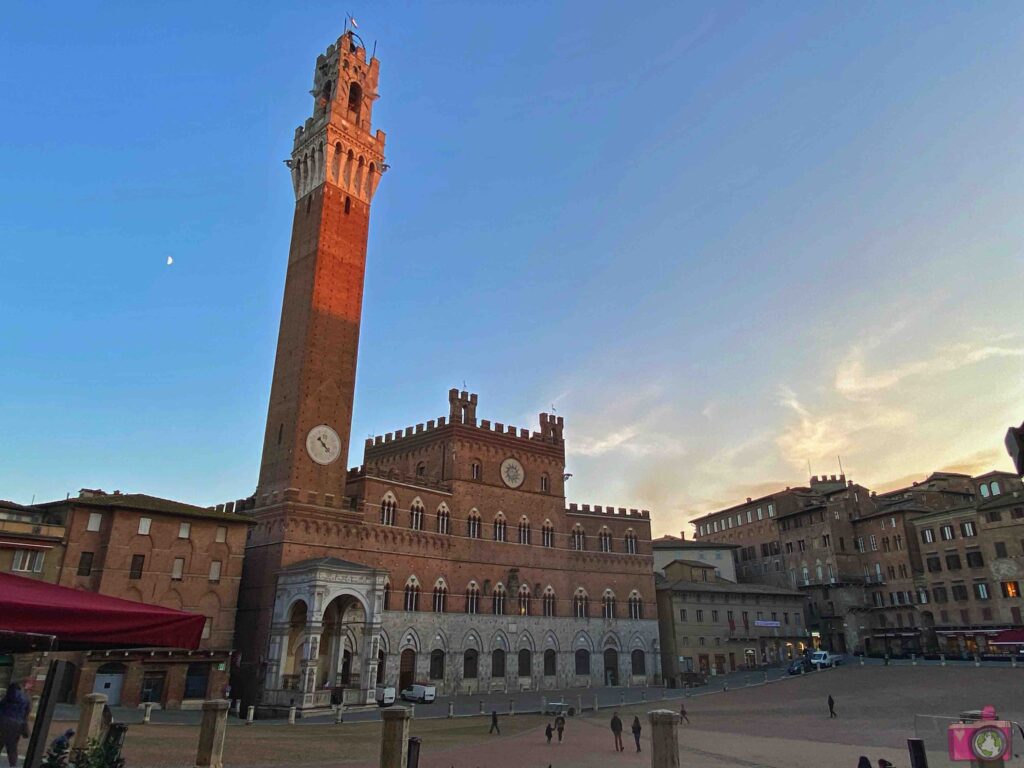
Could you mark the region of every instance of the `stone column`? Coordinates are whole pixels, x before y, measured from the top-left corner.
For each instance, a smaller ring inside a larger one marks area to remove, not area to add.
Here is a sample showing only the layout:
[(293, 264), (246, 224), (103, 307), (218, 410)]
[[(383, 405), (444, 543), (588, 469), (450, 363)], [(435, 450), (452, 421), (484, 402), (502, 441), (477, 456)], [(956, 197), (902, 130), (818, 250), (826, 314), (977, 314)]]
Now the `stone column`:
[(681, 764), (679, 755), (678, 740), (678, 724), (681, 718), (679, 714), (670, 710), (656, 710), (648, 713), (649, 720), (651, 725), (651, 768), (680, 768)]
[(379, 764), (379, 768), (407, 768), (407, 753), (406, 749), (409, 736), (409, 729), (410, 711), (402, 707), (396, 707), (381, 710), (383, 725)]
[(359, 681), (360, 687), (360, 694), (358, 703), (365, 704), (372, 704), (375, 699), (375, 691), (378, 669), (379, 636), (382, 624), (378, 621), (365, 623), (361, 628), (363, 653), (361, 661), (362, 671)]
[(148, 724), (151, 722), (151, 718), (153, 707), (153, 702), (146, 702), (144, 705), (144, 709), (143, 724)]
[(223, 699), (204, 701), (202, 709), (202, 717), (199, 740), (195, 764), (196, 768), (223, 768), (223, 749), (226, 732), (227, 716), (230, 703)]
[(268, 646), (267, 665), (264, 680), (264, 690), (279, 690), (282, 686), (281, 681), (283, 658), (288, 642), (288, 628), (286, 627), (272, 629)]
[(245, 721), (247, 725), (252, 725), (254, 720), (255, 710), (255, 706), (251, 705), (247, 707), (246, 721)]
[(78, 726), (72, 744), (72, 748), (85, 748), (90, 738), (99, 738), (102, 723), (102, 714), (108, 698), (105, 694), (91, 693), (85, 695), (82, 701)]

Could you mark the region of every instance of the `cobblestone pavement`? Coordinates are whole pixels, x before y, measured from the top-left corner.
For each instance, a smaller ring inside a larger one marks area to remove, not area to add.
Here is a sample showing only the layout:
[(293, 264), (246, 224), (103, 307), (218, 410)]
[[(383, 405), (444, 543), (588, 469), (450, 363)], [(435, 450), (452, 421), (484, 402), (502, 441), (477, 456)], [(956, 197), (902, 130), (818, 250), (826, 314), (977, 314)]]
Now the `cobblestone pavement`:
[[(691, 723), (680, 725), (680, 749), (684, 765), (747, 768), (810, 768), (855, 766), (859, 755), (888, 758), (899, 768), (909, 766), (905, 742), (921, 724), (918, 714), (951, 716), (992, 703), (1003, 718), (1024, 720), (1024, 705), (1018, 693), (1024, 688), (1024, 668), (853, 666), (746, 687), (690, 696), (685, 703)], [(547, 745), (542, 732), (548, 718), (537, 715), (501, 716), (502, 735), (488, 735), (488, 718), (415, 719), (411, 731), (423, 740), (420, 768), (562, 768), (649, 765), (647, 712), (656, 708), (678, 708), (677, 701), (628, 705), (620, 710), (626, 724), (638, 713), (644, 726), (643, 752), (637, 755), (627, 732), (627, 752), (615, 754), (608, 726), (611, 709), (569, 719), (564, 743)], [(286, 726), (277, 721), (229, 728), (224, 758), (226, 766), (279, 766), (377, 768), (380, 722)], [(131, 726), (125, 752), (130, 768), (174, 768), (193, 765), (197, 733), (195, 725)], [(947, 766), (941, 752), (942, 727), (938, 727), (929, 739), (931, 768)], [(835, 696), (839, 719), (828, 719), (826, 697)]]

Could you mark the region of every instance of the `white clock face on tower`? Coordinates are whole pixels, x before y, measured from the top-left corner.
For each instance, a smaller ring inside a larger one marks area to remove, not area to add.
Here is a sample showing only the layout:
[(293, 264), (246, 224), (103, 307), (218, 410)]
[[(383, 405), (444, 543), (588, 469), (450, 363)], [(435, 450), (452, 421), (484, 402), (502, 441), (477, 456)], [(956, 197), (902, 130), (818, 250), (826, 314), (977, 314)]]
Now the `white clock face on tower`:
[(306, 443), (307, 452), (313, 461), (322, 465), (327, 465), (337, 460), (340, 454), (340, 440), (338, 434), (329, 426), (322, 424), (312, 428), (307, 436)]
[(503, 481), (509, 488), (518, 488), (523, 482), (525, 478), (525, 472), (520, 462), (516, 459), (511, 457), (504, 460), (500, 467), (500, 474)]

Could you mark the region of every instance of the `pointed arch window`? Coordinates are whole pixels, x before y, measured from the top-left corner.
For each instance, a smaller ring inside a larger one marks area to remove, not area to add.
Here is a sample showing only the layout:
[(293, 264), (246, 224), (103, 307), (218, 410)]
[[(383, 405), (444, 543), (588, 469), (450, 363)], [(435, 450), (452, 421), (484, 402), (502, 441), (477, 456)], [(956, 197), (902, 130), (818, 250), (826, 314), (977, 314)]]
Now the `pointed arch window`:
[(614, 619), (615, 615), (616, 603), (614, 594), (610, 590), (606, 590), (603, 596), (602, 603), (602, 618), (607, 619)]
[(492, 611), (494, 615), (504, 615), (506, 612), (506, 594), (503, 586), (500, 584), (495, 587), (492, 597)]
[(587, 596), (585, 591), (578, 589), (573, 598), (573, 614), (575, 618), (588, 618), (589, 614), (589, 609)]
[(599, 542), (599, 547), (601, 552), (612, 552), (612, 536), (610, 531), (606, 527), (600, 531), (598, 536)]
[(433, 612), (438, 613), (446, 613), (446, 608), (448, 591), (444, 581), (439, 579), (434, 587), (433, 594)]
[(467, 520), (467, 536), (473, 539), (477, 539), (481, 538), (481, 519), (479, 513), (475, 510), (471, 511)]
[(544, 617), (554, 617), (556, 614), (556, 597), (553, 589), (549, 586), (545, 591), (542, 597), (543, 613)]
[(471, 582), (467, 588), (466, 592), (465, 611), (468, 614), (479, 614), (480, 590), (475, 582)]
[(410, 508), (410, 528), (418, 531), (423, 529), (423, 515), (424, 509), (421, 503), (417, 499)]
[(643, 603), (642, 599), (638, 593), (635, 591), (630, 595), (628, 603), (630, 619), (639, 620), (643, 618)]
[(585, 534), (583, 528), (577, 524), (574, 528), (571, 534), (571, 548), (578, 551), (584, 551), (586, 547)]
[(550, 483), (549, 476), (545, 473), (540, 475), (540, 490), (542, 493), (546, 493), (550, 491)]
[(525, 584), (520, 586), (518, 594), (518, 613), (522, 616), (530, 616), (530, 605), (531, 597), (529, 587)]
[(550, 521), (545, 521), (542, 531), (542, 546), (549, 548), (554, 548), (554, 528)]
[(524, 515), (520, 520), (518, 528), (518, 543), (524, 545), (529, 545), (531, 542), (531, 531), (529, 521)]
[(380, 516), (380, 524), (392, 527), (395, 523), (396, 500), (390, 495), (385, 497), (381, 503)]
[(450, 534), (450, 514), (446, 505), (442, 504), (438, 509), (437, 514), (437, 533), (446, 535)]
[(385, 581), (383, 592), (383, 610), (390, 610), (390, 596), (392, 589), (390, 581)]
[(507, 524), (503, 515), (500, 512), (496, 517), (493, 524), (493, 537), (496, 542), (507, 542)]
[(411, 577), (406, 584), (404, 592), (404, 611), (419, 611), (419, 603), (420, 587), (415, 577)]
[(625, 549), (628, 554), (637, 554), (637, 537), (631, 528), (624, 536)]

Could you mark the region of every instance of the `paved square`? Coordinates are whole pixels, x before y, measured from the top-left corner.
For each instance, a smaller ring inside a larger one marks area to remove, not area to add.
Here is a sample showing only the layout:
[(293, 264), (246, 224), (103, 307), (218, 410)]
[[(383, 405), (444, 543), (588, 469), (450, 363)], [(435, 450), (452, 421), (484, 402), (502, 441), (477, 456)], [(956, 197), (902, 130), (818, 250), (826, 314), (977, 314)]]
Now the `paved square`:
[[(992, 703), (1002, 718), (1024, 720), (1024, 707), (1018, 695), (1024, 686), (1024, 669), (922, 666), (910, 667), (853, 666), (752, 687), (687, 698), (686, 705), (691, 724), (679, 727), (683, 765), (782, 768), (856, 767), (858, 756), (885, 757), (898, 766), (908, 766), (906, 739), (915, 735), (915, 714), (955, 716), (958, 712)], [(543, 729), (548, 719), (535, 714), (501, 718), (502, 735), (488, 735), (489, 718), (476, 717), (448, 720), (413, 720), (412, 734), (423, 738), (420, 768), (579, 768), (594, 766), (650, 766), (648, 711), (659, 708), (678, 710), (679, 699), (621, 708), (627, 751), (616, 754), (608, 725), (612, 709), (568, 719), (564, 743), (546, 744)], [(265, 722), (247, 728), (233, 720), (226, 739), (225, 766), (345, 766), (377, 768), (380, 723), (330, 724)], [(129, 767), (170, 768), (193, 765), (198, 729), (192, 725), (131, 726), (124, 751)], [(640, 714), (644, 729), (641, 754), (636, 754), (628, 728), (634, 714)], [(937, 731), (929, 755), (932, 768), (948, 765), (941, 750), (941, 732)], [(829, 720), (825, 700), (830, 693), (835, 697), (839, 719)]]

